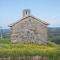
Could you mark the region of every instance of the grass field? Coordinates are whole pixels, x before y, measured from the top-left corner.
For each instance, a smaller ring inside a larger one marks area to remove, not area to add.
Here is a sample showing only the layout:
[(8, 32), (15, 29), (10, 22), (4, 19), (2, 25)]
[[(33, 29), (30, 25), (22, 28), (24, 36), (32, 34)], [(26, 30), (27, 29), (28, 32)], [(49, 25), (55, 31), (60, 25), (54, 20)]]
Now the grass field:
[[(46, 44), (18, 44), (20, 43), (16, 44), (12, 44), (9, 39), (7, 42), (7, 39), (3, 40), (5, 39), (1, 40), (0, 41), (0, 57), (4, 57), (15, 56), (37, 56), (35, 55), (43, 56), (47, 56), (50, 60), (54, 59), (55, 60), (60, 60), (60, 45), (56, 45), (55, 43), (49, 42)], [(4, 43), (4, 41), (5, 41), (5, 42)]]

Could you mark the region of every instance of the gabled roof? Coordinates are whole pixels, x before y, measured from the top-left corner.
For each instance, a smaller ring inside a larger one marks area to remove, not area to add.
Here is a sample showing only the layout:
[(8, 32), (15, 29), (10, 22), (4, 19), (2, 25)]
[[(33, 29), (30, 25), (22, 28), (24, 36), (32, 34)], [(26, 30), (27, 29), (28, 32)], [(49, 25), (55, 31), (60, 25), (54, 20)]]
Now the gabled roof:
[(23, 20), (27, 18), (32, 17), (33, 18), (46, 25), (50, 25), (48, 23), (42, 20), (31, 15), (32, 16), (28, 16), (24, 17), (16, 22), (14, 23), (9, 25), (9, 27), (11, 27)]

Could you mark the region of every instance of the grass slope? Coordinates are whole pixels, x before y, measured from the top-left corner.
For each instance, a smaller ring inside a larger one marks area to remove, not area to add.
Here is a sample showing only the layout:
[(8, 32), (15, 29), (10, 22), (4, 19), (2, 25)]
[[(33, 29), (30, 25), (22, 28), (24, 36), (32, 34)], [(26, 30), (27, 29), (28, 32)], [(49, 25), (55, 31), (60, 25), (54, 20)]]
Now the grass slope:
[(60, 50), (59, 46), (55, 46), (57, 47), (53, 46), (44, 45), (32, 44), (0, 44), (0, 57), (4, 57), (13, 56), (35, 56), (37, 55), (42, 56), (48, 56), (50, 58), (58, 59), (59, 58), (60, 60)]
[[(13, 57), (20, 56), (37, 56), (35, 55), (43, 56), (47, 56), (50, 60), (54, 59), (55, 60), (60, 60), (60, 45), (56, 45), (55, 43), (49, 42), (48, 43), (44, 45), (40, 44), (15, 44), (3, 42), (1, 42), (0, 45), (0, 57), (4, 57), (15, 56)], [(1, 39), (1, 41), (2, 41), (2, 40)], [(5, 40), (4, 39), (4, 41), (5, 41)], [(7, 41), (7, 40), (6, 39), (6, 41)]]

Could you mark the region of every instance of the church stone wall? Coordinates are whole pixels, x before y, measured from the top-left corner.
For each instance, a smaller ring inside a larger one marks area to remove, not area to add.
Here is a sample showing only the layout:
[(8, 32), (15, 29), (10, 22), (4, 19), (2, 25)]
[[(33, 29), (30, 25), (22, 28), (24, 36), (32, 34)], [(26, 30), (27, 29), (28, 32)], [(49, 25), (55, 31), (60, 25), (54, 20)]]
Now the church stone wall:
[(14, 42), (21, 42), (28, 43), (26, 42), (33, 43), (43, 43), (47, 42), (47, 25), (46, 25), (39, 21), (31, 17), (27, 17), (29, 18), (26, 18), (17, 23), (13, 26), (10, 28), (12, 29), (11, 32), (12, 33), (11, 36), (11, 41)]

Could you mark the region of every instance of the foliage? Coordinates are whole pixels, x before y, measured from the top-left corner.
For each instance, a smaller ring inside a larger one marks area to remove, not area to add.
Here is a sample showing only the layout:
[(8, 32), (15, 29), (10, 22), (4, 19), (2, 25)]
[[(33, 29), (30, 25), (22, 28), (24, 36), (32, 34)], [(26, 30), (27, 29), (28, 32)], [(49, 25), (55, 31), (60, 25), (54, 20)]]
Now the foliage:
[(4, 57), (13, 56), (33, 56), (37, 55), (42, 56), (49, 56), (47, 57), (51, 60), (53, 59), (56, 60), (60, 60), (60, 45), (57, 45), (51, 42), (49, 42), (46, 44), (45, 45), (41, 44), (20, 44), (22, 43), (18, 44), (6, 43), (4, 45), (4, 41), (3, 43), (0, 43), (0, 57)]
[(57, 47), (58, 45), (56, 43), (49, 41), (48, 41), (47, 45), (53, 47)]
[(0, 38), (0, 43), (6, 44), (7, 43), (11, 43), (10, 39), (6, 38)]

